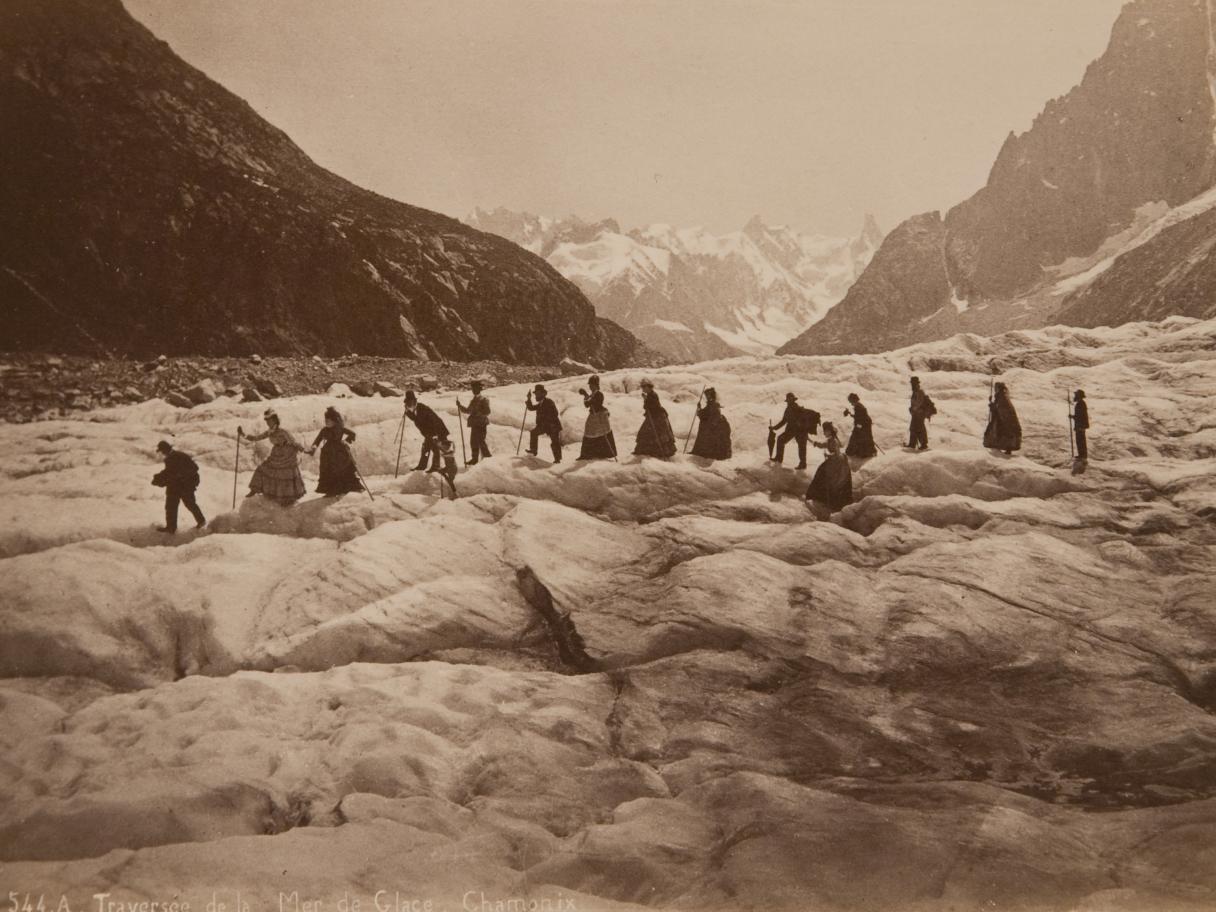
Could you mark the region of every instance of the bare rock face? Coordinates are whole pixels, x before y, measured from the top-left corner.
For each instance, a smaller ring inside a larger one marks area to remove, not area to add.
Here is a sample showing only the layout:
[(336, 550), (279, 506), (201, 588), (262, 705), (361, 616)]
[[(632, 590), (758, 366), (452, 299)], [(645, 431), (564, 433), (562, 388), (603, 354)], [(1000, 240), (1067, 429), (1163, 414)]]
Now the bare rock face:
[(181, 392), (194, 404), (203, 404), (212, 401), (223, 392), (222, 387), (210, 378), (205, 378)]
[[(817, 351), (824, 354), (865, 353), (900, 347), (901, 329), (917, 325), (917, 321), (930, 316), (950, 301), (950, 283), (941, 253), (947, 232), (939, 213), (934, 212), (914, 217), (900, 224), (884, 241), (871, 264), (851, 288), (844, 302), (832, 310), (807, 333), (814, 333)], [(883, 335), (877, 335), (865, 327), (883, 326)], [(782, 349), (782, 353), (798, 350), (794, 341)]]
[[(1053, 271), (1071, 261), (1089, 257), (1135, 222), (1144, 206), (1180, 207), (1216, 184), (1216, 106), (1211, 88), (1214, 24), (1204, 0), (1136, 0), (1125, 6), (1113, 28), (1108, 48), (1069, 94), (1049, 102), (1026, 134), (1009, 136), (995, 161), (985, 187), (945, 215), (938, 244), (926, 245), (912, 267), (886, 248), (905, 244), (903, 226), (893, 231), (857, 283), (825, 319), (783, 346), (781, 353), (878, 352), (912, 342), (943, 338), (961, 330), (985, 333), (1057, 321), (1087, 326), (1174, 315), (1210, 316), (1213, 284), (1212, 250), (1216, 234), (1211, 217), (1160, 235), (1081, 296), (1063, 303), (1063, 294), (1030, 311), (1018, 301), (1051, 281)], [(925, 284), (928, 274), (940, 280)]]
[(450, 218), (372, 194), (320, 168), (241, 100), (183, 62), (125, 12), (118, 0), (14, 0), (0, 9), (0, 134), (23, 138), (0, 149), (0, 291), (10, 306), (8, 344), (16, 348), (129, 353), (278, 354), (359, 352), (429, 359), (498, 358), (516, 363), (556, 363), (565, 355), (617, 367), (644, 353), (630, 333), (597, 317), (582, 294), (541, 259), (496, 236), (473, 230)]
[(1202, 213), (1166, 228), (1151, 241), (1118, 257), (1111, 266), (1090, 284), (1067, 298), (1059, 316), (1060, 323), (1084, 326), (1118, 325), (1128, 321), (1161, 319), (1174, 313), (1203, 318), (1216, 316), (1216, 208), (1210, 208)]

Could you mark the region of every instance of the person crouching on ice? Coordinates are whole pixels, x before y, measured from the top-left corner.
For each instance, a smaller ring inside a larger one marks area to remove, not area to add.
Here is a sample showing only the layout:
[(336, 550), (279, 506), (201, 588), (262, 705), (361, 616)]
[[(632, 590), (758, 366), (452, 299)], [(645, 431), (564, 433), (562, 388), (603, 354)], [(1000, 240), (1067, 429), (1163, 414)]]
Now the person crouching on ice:
[(158, 531), (172, 534), (177, 531), (178, 503), (183, 503), (193, 516), (199, 529), (205, 526), (206, 520), (195, 499), (195, 492), (200, 482), (198, 466), (189, 455), (175, 450), (167, 441), (157, 443), (157, 450), (164, 463), (164, 469), (155, 475), (152, 481), (153, 485), (165, 488), (165, 525), (157, 527)]
[(449, 431), (440, 417), (428, 406), (419, 402), (414, 390), (408, 390), (405, 395), (404, 404), (405, 413), (412, 421), (422, 436), (422, 446), (418, 464), (414, 471), (425, 470), (429, 473), (440, 472), (442, 442), (449, 440)]
[[(260, 494), (276, 501), (283, 505), (289, 505), (304, 496), (306, 490), (298, 465), (298, 453), (306, 451), (287, 431), (281, 428), (279, 416), (270, 408), (263, 415), (268, 429), (262, 433), (246, 435), (246, 439), (254, 442), (269, 438), (272, 445), (271, 454), (256, 468), (246, 497)], [(242, 429), (238, 427), (238, 434), (243, 434)]]

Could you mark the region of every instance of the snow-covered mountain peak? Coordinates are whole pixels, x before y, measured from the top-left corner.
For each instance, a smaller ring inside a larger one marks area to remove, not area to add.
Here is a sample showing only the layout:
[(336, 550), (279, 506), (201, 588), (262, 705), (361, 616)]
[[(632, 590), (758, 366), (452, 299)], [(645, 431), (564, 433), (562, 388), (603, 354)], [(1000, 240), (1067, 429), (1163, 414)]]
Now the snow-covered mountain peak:
[(503, 235), (542, 256), (586, 294), (601, 315), (617, 320), (663, 353), (682, 361), (742, 353), (766, 354), (819, 319), (842, 298), (883, 239), (872, 216), (867, 216), (860, 234), (854, 238), (802, 233), (787, 225), (771, 226), (756, 214), (740, 230), (717, 235), (703, 227), (680, 227), (667, 223), (654, 223), (624, 232), (613, 218), (591, 223), (575, 216), (557, 219), (500, 209), (488, 212), (478, 209), (468, 218), (472, 226)]

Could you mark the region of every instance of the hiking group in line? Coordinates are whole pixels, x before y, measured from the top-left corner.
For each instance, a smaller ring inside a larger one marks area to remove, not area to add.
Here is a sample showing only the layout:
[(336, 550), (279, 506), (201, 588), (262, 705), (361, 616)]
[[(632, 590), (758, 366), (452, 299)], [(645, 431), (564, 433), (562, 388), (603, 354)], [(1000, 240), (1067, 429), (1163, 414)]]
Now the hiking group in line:
[[(787, 393), (781, 421), (768, 426), (769, 461), (782, 466), (787, 444), (794, 441), (798, 455), (797, 471), (807, 469), (807, 443), (825, 450), (824, 460), (814, 474), (805, 497), (834, 513), (853, 501), (850, 458), (861, 460), (879, 455), (870, 415), (857, 393), (850, 393), (843, 415), (854, 422), (847, 444), (842, 446), (837, 428), (813, 409), (802, 406), (793, 392)], [(250, 434), (237, 427), (238, 457), (241, 440), (270, 440), (271, 452), (255, 469), (246, 497), (261, 495), (287, 506), (307, 492), (298, 464), (298, 454), (321, 452), (317, 492), (330, 497), (363, 490), (372, 496), (358, 471), (350, 445), (356, 438), (336, 409), (331, 406), (324, 411), (323, 426), (307, 449), (285, 430), (273, 408), (263, 413), (267, 430)], [(421, 452), (414, 470), (440, 474), (455, 498), (458, 467), (449, 429), (443, 419), (411, 390), (405, 394), (403, 419), (394, 440), (399, 445), (394, 476), (399, 474), (407, 418), (421, 435)], [(194, 498), (200, 476), (194, 460), (162, 440), (157, 447), (166, 467), (152, 481), (166, 489), (165, 524), (159, 531), (175, 533), (179, 503), (185, 505), (201, 529), (206, 521)], [(696, 429), (692, 455), (711, 460), (726, 460), (732, 457), (731, 429), (715, 389), (703, 389), (684, 446), (685, 453)], [(679, 449), (670, 419), (651, 380), (641, 381), (643, 419), (635, 438), (634, 456), (668, 459)], [(578, 390), (587, 411), (578, 461), (618, 459), (616, 442), (598, 376), (591, 376), (587, 388)], [(554, 464), (562, 463), (562, 426), (559, 410), (541, 383), (526, 394), (518, 454), (530, 412), (536, 413), (526, 454), (537, 457), (540, 437), (548, 438)], [(1006, 384), (996, 381), (990, 388), (988, 422), (982, 437), (984, 447), (1010, 455), (1021, 447), (1022, 429)], [(465, 440), (460, 418), (467, 415), (471, 458), (465, 453), (465, 464), (470, 466), (492, 457), (486, 438), (492, 409), (480, 381), (472, 381), (469, 404), (456, 400), (462, 452)], [(927, 423), (938, 411), (915, 375), (910, 381), (908, 451), (929, 450)], [(1088, 412), (1084, 390), (1076, 390), (1069, 401), (1070, 441), (1075, 441), (1074, 473), (1083, 471), (1087, 463)], [(822, 427), (824, 442), (809, 440)]]

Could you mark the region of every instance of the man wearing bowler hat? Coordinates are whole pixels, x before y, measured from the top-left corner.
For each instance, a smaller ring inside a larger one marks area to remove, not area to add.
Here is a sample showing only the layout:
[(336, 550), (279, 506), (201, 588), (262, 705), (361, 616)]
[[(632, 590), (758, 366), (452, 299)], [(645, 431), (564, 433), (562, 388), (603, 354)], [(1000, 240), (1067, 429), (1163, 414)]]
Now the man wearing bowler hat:
[[(562, 427), (556, 404), (548, 398), (546, 388), (538, 383), (526, 398), (526, 410), (537, 412), (535, 425), (530, 433), (529, 455), (537, 456), (539, 436), (548, 435), (555, 463), (560, 463), (562, 451), (560, 438)], [(532, 401), (535, 394), (536, 402)]]
[(164, 469), (155, 475), (152, 481), (153, 485), (165, 488), (165, 525), (157, 527), (159, 531), (171, 534), (176, 532), (179, 503), (184, 503), (200, 529), (205, 526), (206, 520), (195, 499), (195, 492), (200, 482), (198, 466), (190, 456), (176, 450), (166, 441), (161, 440), (157, 445), (157, 450), (164, 463)]

